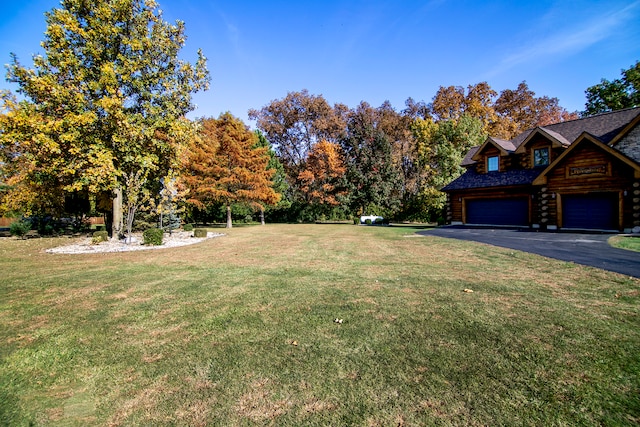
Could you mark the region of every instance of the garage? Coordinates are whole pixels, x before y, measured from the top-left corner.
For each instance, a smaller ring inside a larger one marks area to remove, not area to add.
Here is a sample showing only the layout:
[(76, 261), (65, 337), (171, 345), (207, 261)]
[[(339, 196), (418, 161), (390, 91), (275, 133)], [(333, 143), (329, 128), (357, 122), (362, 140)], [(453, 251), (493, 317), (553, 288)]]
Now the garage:
[(515, 197), (517, 198), (483, 199), (472, 199), (466, 200), (466, 224), (472, 224), (502, 225), (519, 226), (529, 226), (529, 202), (527, 197)]
[(592, 193), (588, 194), (562, 195), (562, 228), (587, 229), (612, 230), (618, 229), (618, 193)]

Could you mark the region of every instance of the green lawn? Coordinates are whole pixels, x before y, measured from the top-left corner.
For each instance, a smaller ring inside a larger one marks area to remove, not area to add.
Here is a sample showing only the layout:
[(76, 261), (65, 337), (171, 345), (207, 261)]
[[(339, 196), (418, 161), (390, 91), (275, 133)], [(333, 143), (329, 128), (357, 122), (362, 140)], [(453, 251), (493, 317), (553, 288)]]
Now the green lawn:
[(640, 238), (636, 236), (615, 236), (611, 238), (610, 237), (609, 241), (612, 246), (619, 248), (640, 252)]
[(183, 248), (113, 254), (51, 255), (42, 250), (65, 243), (66, 239), (0, 239), (0, 425), (84, 426), (89, 425), (275, 426), (558, 425), (633, 425), (640, 422), (640, 280), (511, 250), (430, 237), (416, 237), (409, 227), (361, 227), (349, 225), (271, 225), (231, 229), (226, 236)]

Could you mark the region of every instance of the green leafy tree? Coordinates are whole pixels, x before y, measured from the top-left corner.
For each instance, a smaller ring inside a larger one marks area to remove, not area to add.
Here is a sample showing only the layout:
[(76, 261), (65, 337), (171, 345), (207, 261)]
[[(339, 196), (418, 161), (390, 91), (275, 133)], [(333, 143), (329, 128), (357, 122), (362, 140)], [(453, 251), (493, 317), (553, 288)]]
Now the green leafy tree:
[(438, 190), (463, 173), (464, 169), (459, 165), (467, 151), (472, 147), (481, 144), (486, 137), (481, 120), (463, 113), (457, 120), (447, 120), (435, 122), (431, 120), (417, 119), (414, 124), (413, 130), (419, 146), (419, 162), (425, 173), (425, 178), (422, 184), (420, 197), (425, 210), (424, 215), (432, 220), (439, 216), (446, 202), (446, 196)]
[[(341, 142), (345, 155), (347, 170), (346, 175), (349, 187), (349, 202), (351, 209), (356, 211), (360, 214), (372, 213), (388, 215), (396, 210), (400, 202), (400, 193), (398, 189), (401, 178), (401, 174), (394, 164), (391, 144), (388, 137), (383, 130), (379, 128), (376, 117), (373, 110), (368, 104), (363, 102), (349, 114), (346, 137)], [(385, 212), (378, 212), (378, 208)], [(375, 209), (376, 212), (368, 212)]]
[(621, 72), (622, 76), (621, 78), (610, 81), (603, 78), (600, 83), (590, 87), (585, 92), (587, 99), (585, 106), (585, 110), (581, 115), (586, 116), (611, 111), (640, 106), (640, 61), (636, 61), (635, 65)]
[[(14, 55), (6, 79), (18, 85), (22, 102), (5, 96), (0, 141), (6, 159), (9, 154), (14, 165), (8, 180), (14, 186), (6, 193), (3, 202), (14, 199), (27, 206), (42, 197), (63, 197), (65, 193), (83, 190), (93, 193), (112, 191), (116, 196), (114, 200), (121, 200), (120, 191), (127, 191), (127, 179), (143, 168), (147, 180), (156, 180), (176, 166), (180, 146), (192, 136), (192, 124), (183, 117), (195, 108), (191, 101), (191, 93), (208, 88), (209, 78), (205, 58), (199, 50), (195, 65), (179, 59), (179, 53), (185, 42), (184, 23), (179, 20), (173, 25), (164, 21), (157, 3), (152, 0), (62, 0), (60, 7), (46, 14), (47, 28), (42, 46), (45, 54), (33, 56), (33, 69), (23, 66)], [(118, 204), (114, 201), (114, 235), (122, 230)]]
[(284, 196), (290, 196), (289, 190), (289, 186), (284, 168), (278, 157), (273, 149), (271, 144), (262, 132), (258, 129), (254, 131), (257, 138), (255, 146), (257, 148), (265, 148), (269, 158), (267, 170), (273, 170), (274, 172), (272, 179), (273, 184), (272, 187), (276, 193), (280, 195), (280, 199), (276, 205), (272, 206), (268, 205), (266, 206), (262, 205), (260, 213), (261, 224), (264, 224), (265, 220), (264, 218), (265, 210), (270, 208), (276, 210), (285, 209), (291, 206), (291, 199)]

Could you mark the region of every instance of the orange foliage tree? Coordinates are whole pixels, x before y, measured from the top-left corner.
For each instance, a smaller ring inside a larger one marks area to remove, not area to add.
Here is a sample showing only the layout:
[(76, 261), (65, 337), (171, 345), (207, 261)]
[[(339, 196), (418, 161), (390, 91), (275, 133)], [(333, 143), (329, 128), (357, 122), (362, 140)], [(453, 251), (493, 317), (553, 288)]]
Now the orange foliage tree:
[(299, 173), (298, 178), (300, 185), (300, 190), (308, 203), (324, 206), (338, 206), (340, 203), (339, 197), (346, 195), (346, 191), (342, 182), (346, 171), (344, 160), (340, 145), (323, 140), (314, 145), (309, 153), (304, 165), (304, 169)]
[(267, 169), (269, 160), (268, 147), (256, 147), (257, 136), (247, 128), (243, 122), (229, 113), (224, 113), (217, 119), (210, 118), (202, 119), (200, 135), (193, 143), (185, 160), (183, 178), (190, 191), (189, 202), (200, 208), (212, 203), (225, 203), (227, 214), (227, 228), (232, 228), (231, 203), (246, 203), (258, 209), (265, 204), (273, 205), (279, 201), (280, 195), (273, 188), (272, 178), (274, 173), (274, 169)]

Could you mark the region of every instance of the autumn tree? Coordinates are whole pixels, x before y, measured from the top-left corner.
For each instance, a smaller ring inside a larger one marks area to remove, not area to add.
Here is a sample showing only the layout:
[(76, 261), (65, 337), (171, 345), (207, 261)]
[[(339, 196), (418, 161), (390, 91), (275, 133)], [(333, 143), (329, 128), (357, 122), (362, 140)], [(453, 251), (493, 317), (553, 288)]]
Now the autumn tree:
[(534, 92), (530, 90), (526, 82), (521, 82), (515, 90), (507, 89), (498, 94), (485, 81), (477, 84), (468, 86), (466, 90), (458, 86), (440, 87), (430, 106), (431, 114), (435, 121), (446, 120), (459, 120), (464, 113), (481, 121), (484, 131), (490, 135), (509, 140), (527, 129), (573, 119), (578, 118), (577, 113), (571, 113), (559, 105), (558, 99), (545, 96), (536, 97)]
[(183, 178), (190, 190), (189, 202), (201, 208), (212, 203), (224, 203), (227, 214), (227, 229), (232, 227), (231, 204), (236, 203), (247, 203), (259, 209), (262, 203), (272, 205), (278, 202), (280, 195), (274, 191), (272, 178), (275, 171), (268, 168), (269, 159), (268, 148), (256, 146), (258, 141), (255, 133), (250, 131), (242, 121), (229, 113), (224, 113), (217, 119), (209, 118), (200, 120), (200, 137), (194, 140), (184, 166)]
[(298, 180), (301, 185), (300, 190), (304, 196), (307, 203), (311, 205), (317, 205), (322, 209), (328, 207), (334, 207), (340, 205), (341, 200), (346, 194), (344, 179), (344, 175), (346, 170), (341, 149), (338, 144), (329, 142), (324, 140), (315, 144), (309, 153), (304, 165), (303, 169), (298, 176)]
[(585, 111), (581, 114), (585, 116), (627, 108), (640, 106), (640, 61), (636, 61), (635, 65), (621, 72), (622, 77), (611, 81), (603, 78), (600, 83), (590, 87), (585, 92), (587, 100), (585, 106)]
[(271, 101), (268, 105), (259, 110), (249, 110), (249, 117), (257, 121), (257, 127), (262, 131), (273, 146), (288, 174), (293, 177), (297, 176), (308, 154), (316, 143), (321, 141), (336, 142), (345, 129), (344, 116), (347, 110), (346, 106), (338, 104), (332, 108), (322, 95), (310, 95), (306, 89), (300, 92), (290, 92), (284, 99)]
[(491, 135), (506, 139), (510, 139), (528, 129), (538, 126), (542, 126), (572, 119), (578, 118), (577, 113), (570, 113), (560, 106), (558, 98), (551, 98), (546, 96), (536, 97), (534, 92), (530, 89), (524, 80), (518, 86), (516, 90), (503, 90), (495, 103), (495, 110), (499, 117), (498, 123), (494, 127), (488, 129)]
[[(189, 139), (192, 125), (184, 116), (195, 108), (191, 101), (191, 93), (208, 88), (209, 77), (204, 56), (199, 52), (195, 65), (180, 59), (179, 54), (185, 42), (184, 23), (179, 20), (174, 24), (166, 23), (157, 4), (154, 0), (62, 0), (60, 7), (46, 14), (47, 29), (43, 43), (44, 54), (33, 56), (33, 69), (23, 66), (15, 56), (8, 67), (7, 80), (18, 85), (22, 101), (5, 97), (0, 141), (3, 153), (10, 152), (12, 167), (8, 179), (13, 185), (2, 201), (19, 200), (21, 205), (27, 206), (44, 197), (63, 197), (65, 193), (77, 191), (121, 193), (122, 188), (127, 191), (125, 179), (143, 168), (150, 179), (165, 176), (176, 164), (179, 146)], [(121, 231), (121, 225), (116, 218), (114, 235)]]

